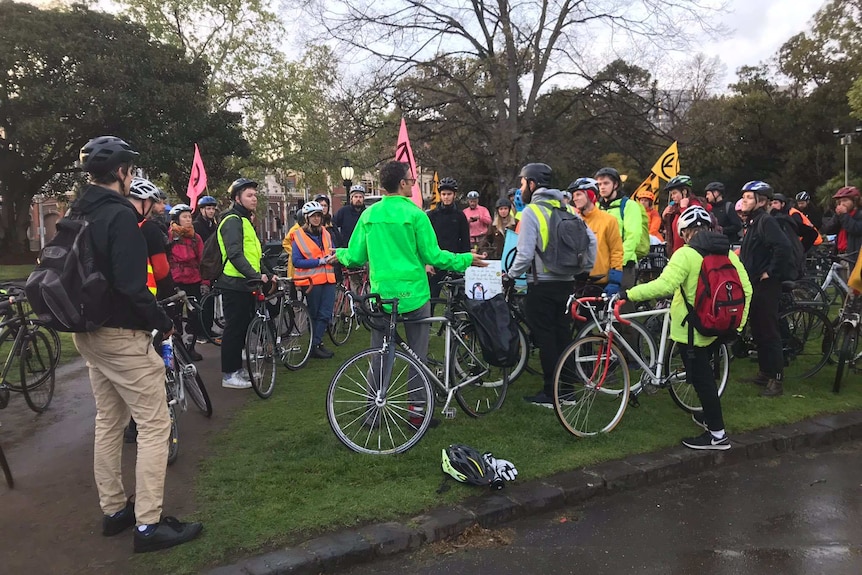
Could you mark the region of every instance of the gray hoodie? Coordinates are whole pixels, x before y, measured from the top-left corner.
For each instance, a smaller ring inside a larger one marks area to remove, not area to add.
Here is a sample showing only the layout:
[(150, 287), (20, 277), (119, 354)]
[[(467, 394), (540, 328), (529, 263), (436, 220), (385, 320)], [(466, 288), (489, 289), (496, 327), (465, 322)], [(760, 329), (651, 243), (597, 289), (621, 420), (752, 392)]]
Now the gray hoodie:
[[(527, 272), (534, 265), (538, 282), (562, 281), (574, 281), (574, 275), (558, 275), (546, 270), (539, 254), (542, 247), (539, 229), (539, 222), (534, 211), (526, 208), (522, 213), (517, 248), (517, 253), (513, 263), (508, 272), (510, 277), (517, 277)], [(555, 200), (560, 203), (563, 198), (562, 192), (557, 189), (538, 188), (531, 197), (531, 203), (541, 200)], [(590, 250), (596, 250), (596, 239), (594, 234), (587, 226), (587, 231), (590, 237)], [(528, 283), (534, 283), (534, 276), (531, 270), (527, 275)]]

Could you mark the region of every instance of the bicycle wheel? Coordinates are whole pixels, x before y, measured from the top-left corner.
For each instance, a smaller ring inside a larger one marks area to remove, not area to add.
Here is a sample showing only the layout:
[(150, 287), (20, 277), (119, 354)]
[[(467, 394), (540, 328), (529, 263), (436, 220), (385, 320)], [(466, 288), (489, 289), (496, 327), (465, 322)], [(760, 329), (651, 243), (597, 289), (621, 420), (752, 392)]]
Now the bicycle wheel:
[(52, 347), (53, 352), (52, 359), (52, 366), (55, 370), (58, 367), (61, 353), (61, 341), (58, 332), (41, 320), (35, 319), (27, 319), (28, 323), (32, 330), (45, 333)]
[[(680, 408), (689, 413), (702, 412), (702, 406), (693, 385), (688, 382), (687, 371), (683, 363), (681, 353), (681, 346), (676, 342), (672, 342), (665, 362), (669, 385), (668, 389), (672, 399)], [(721, 397), (726, 387), (729, 376), (729, 351), (727, 345), (721, 344), (716, 346), (710, 362), (719, 397)]]
[(213, 409), (208, 393), (199, 372), (190, 357), (180, 337), (174, 336), (174, 355), (178, 373), (183, 379), (183, 385), (185, 390), (195, 404), (206, 417), (211, 417)]
[(554, 407), (558, 420), (568, 432), (579, 437), (584, 437), (610, 432), (621, 420), (627, 406), (630, 392), (630, 376), (624, 354), (614, 343), (609, 346), (607, 337), (589, 336), (571, 343), (562, 354), (556, 366), (554, 380)]
[(247, 368), (254, 391), (261, 399), (267, 399), (273, 394), (276, 374), (276, 350), (275, 339), (272, 332), (272, 324), (259, 317), (255, 317), (250, 324), (246, 336), (246, 356)]
[(212, 290), (202, 297), (199, 302), (199, 316), (203, 334), (209, 342), (215, 345), (220, 346), (225, 323), (222, 304), (222, 298), (220, 292), (216, 290)]
[[(460, 325), (453, 337), (451, 355), (452, 360), (451, 385), (469, 379), (477, 378), (473, 382), (462, 387), (455, 391), (455, 398), (460, 407), (471, 417), (480, 417), (498, 409), (505, 399), (509, 382), (508, 369), (489, 365), (482, 357), (482, 352), (474, 326), (469, 322)], [(525, 356), (518, 361), (523, 365), (526, 361)]]
[(846, 371), (850, 369), (851, 363), (856, 356), (858, 343), (858, 329), (849, 323), (840, 325), (836, 339), (836, 343), (835, 347), (839, 349), (833, 388), (833, 392), (837, 394), (840, 390), (841, 383)]
[(828, 361), (833, 348), (834, 340), (834, 332), (831, 324), (827, 316), (817, 309), (803, 306), (796, 306), (779, 313), (779, 328), (781, 336), (784, 359), (784, 379), (801, 379), (810, 377), (818, 372)]
[[(627, 341), (647, 365), (654, 369), (657, 364), (658, 353), (651, 329), (633, 320), (629, 326), (617, 324), (617, 329), (623, 334)], [(648, 393), (652, 393), (658, 389), (651, 378), (623, 347), (619, 345), (626, 357), (631, 384), (631, 392), (638, 394), (642, 385), (648, 385), (645, 389)], [(575, 338), (577, 340), (590, 336), (603, 337), (600, 328), (594, 323), (589, 323), (583, 326)], [(648, 320), (659, 320), (658, 336), (661, 337), (661, 325), (664, 315), (656, 315), (648, 316)]]
[(0, 467), (3, 471), (7, 485), (10, 489), (14, 488), (14, 480), (12, 474), (11, 469), (5, 456), (2, 446), (0, 446)]
[[(351, 450), (360, 453), (379, 455), (402, 453), (414, 446), (422, 437), (429, 427), (434, 406), (434, 397), (428, 378), (418, 363), (401, 351), (396, 349), (389, 370), (385, 369), (388, 356), (380, 349), (366, 349), (344, 362), (334, 375), (327, 392), (327, 418), (336, 437)], [(388, 378), (384, 378), (384, 373), (389, 373)]]
[(795, 286), (792, 291), (792, 296), (794, 305), (820, 308), (823, 311), (827, 310), (829, 306), (828, 296), (817, 282), (811, 279), (803, 278), (794, 282)]
[(300, 301), (292, 301), (289, 305), (285, 305), (282, 312), (279, 316), (278, 323), (281, 335), (281, 344), (280, 351), (282, 363), (290, 370), (297, 370), (303, 367), (309, 360), (313, 335), (309, 312), (306, 304)]
[(343, 286), (339, 285), (336, 288), (336, 294), (333, 309), (333, 315), (327, 327), (327, 332), (332, 343), (337, 346), (345, 344), (354, 330), (356, 323), (355, 315), (352, 304), (352, 299), (345, 290)]
[(45, 411), (51, 402), (55, 387), (55, 370), (53, 366), (53, 351), (50, 345), (48, 337), (42, 329), (31, 333), (26, 336), (23, 347), (20, 351), (20, 361), (19, 365), (21, 382), (21, 390), (28, 405), (34, 412), (41, 413)]

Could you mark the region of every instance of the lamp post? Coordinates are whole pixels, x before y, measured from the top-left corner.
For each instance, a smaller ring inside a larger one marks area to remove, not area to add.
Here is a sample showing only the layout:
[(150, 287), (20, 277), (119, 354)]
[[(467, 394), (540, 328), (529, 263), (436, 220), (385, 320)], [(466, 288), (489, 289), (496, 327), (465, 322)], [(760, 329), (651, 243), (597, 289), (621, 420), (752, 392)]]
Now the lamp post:
[(834, 129), (833, 134), (839, 138), (839, 143), (844, 147), (845, 173), (845, 180), (844, 185), (845, 187), (849, 185), (849, 147), (852, 143), (854, 134), (858, 136), (858, 135), (862, 134), (862, 126), (857, 126), (853, 133), (842, 133), (840, 129)]
[(354, 175), (354, 168), (352, 167), (349, 159), (345, 158), (343, 162), (343, 166), (340, 171), (341, 176), (343, 181), (343, 185), (345, 190), (346, 201), (349, 202), (349, 190), (352, 184), (352, 180)]

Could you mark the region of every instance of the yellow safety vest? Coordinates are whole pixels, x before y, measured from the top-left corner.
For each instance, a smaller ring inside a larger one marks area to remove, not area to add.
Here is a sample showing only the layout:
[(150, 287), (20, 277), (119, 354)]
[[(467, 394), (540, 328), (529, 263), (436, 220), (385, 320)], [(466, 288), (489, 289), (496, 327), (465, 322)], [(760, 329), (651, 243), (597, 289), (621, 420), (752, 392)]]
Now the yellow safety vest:
[[(236, 214), (229, 214), (220, 223), (217, 232), (219, 245), (224, 258), (227, 254), (221, 232), (221, 227), (228, 218), (233, 217), (240, 217), (242, 223), (243, 239), (243, 253), (246, 259), (254, 270), (259, 273), (261, 268), (260, 264), (262, 253), (262, 248), (255, 231), (249, 219), (240, 216)], [(240, 278), (245, 277), (233, 264), (228, 257), (225, 263), (223, 274), (229, 277), (233, 277)]]

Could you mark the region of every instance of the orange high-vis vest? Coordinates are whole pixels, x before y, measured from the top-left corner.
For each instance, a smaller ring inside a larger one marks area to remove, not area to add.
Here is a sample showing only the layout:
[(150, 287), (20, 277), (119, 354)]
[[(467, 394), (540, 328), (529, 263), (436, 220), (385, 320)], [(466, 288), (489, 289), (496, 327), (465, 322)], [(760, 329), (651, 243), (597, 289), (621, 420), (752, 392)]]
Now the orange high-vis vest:
[[(804, 224), (815, 229), (816, 230), (809, 218), (802, 212), (796, 208), (790, 208), (789, 212), (791, 216), (795, 213), (799, 214)], [(817, 237), (812, 245), (816, 246), (823, 243), (823, 239), (818, 230)]]
[[(294, 241), (305, 259), (319, 260), (329, 255), (332, 249), (331, 236), (325, 228), (321, 227), (321, 233), (323, 245), (322, 249), (301, 227), (294, 232)], [(304, 268), (294, 267), (294, 283), (299, 286), (318, 285), (336, 282), (333, 265), (320, 265), (312, 268)]]
[[(151, 260), (148, 255), (147, 260), (147, 287), (150, 292), (155, 296), (157, 292), (156, 277), (155, 279), (154, 270)], [(142, 227), (146, 220), (144, 220), (138, 223), (140, 229)]]

